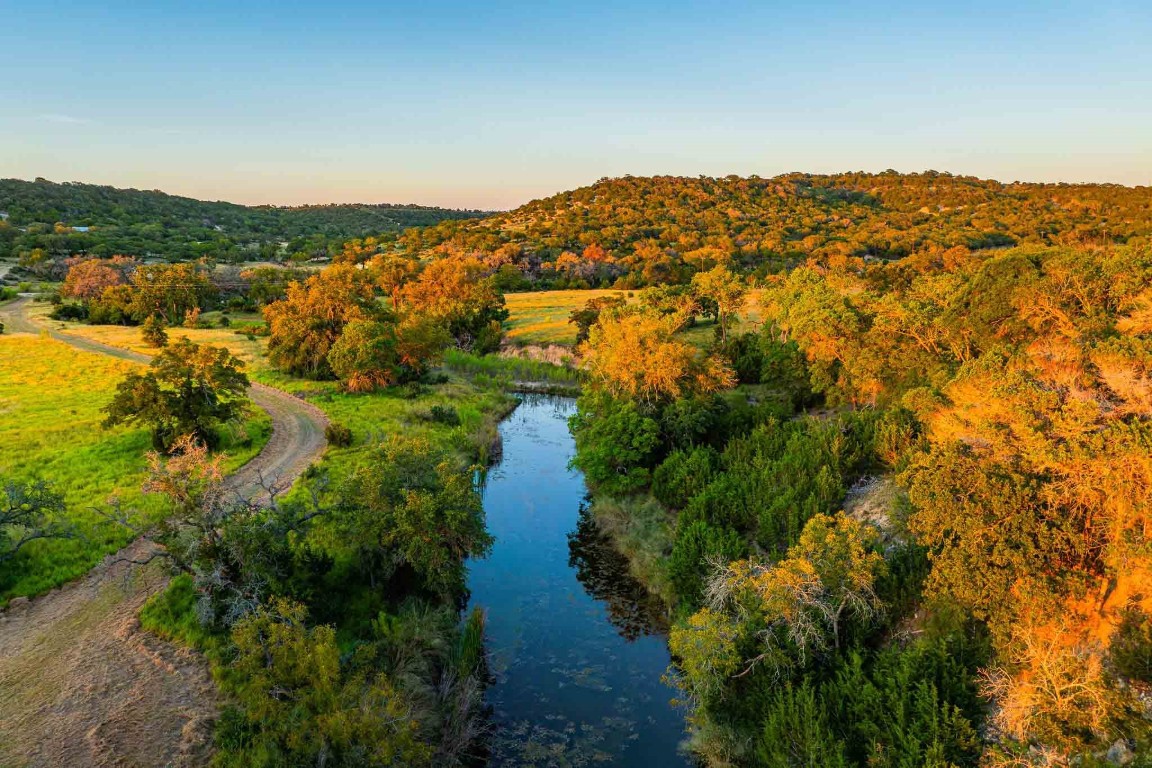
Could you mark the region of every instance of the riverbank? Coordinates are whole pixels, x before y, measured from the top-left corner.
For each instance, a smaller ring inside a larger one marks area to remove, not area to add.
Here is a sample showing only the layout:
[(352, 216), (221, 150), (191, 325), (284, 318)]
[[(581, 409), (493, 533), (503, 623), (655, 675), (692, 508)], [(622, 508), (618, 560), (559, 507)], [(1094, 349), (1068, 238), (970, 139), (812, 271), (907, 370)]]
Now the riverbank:
[(575, 408), (573, 399), (526, 394), (518, 408), (501, 424), (503, 459), (489, 471), (483, 492), (488, 528), (497, 541), (489, 557), (469, 563), (470, 606), (487, 612), (486, 640), (493, 679), (486, 698), (493, 711), (490, 766), (610, 764), (627, 768), (688, 765), (677, 749), (684, 734), (683, 713), (670, 704), (675, 693), (662, 679), (669, 663), (665, 617), (660, 605), (628, 573), (628, 567), (585, 507), (586, 489), (582, 475), (568, 465), (575, 449), (567, 423)]

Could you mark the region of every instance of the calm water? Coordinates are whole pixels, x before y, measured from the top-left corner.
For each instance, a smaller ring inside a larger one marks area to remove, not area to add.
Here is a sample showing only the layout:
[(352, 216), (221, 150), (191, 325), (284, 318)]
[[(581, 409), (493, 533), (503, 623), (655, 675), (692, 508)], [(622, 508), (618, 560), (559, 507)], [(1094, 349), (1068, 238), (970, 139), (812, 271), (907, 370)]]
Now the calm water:
[(503, 461), (490, 472), (484, 493), (488, 527), (497, 540), (490, 558), (470, 563), (471, 604), (487, 610), (486, 636), (495, 681), (486, 697), (493, 710), (492, 766), (685, 766), (689, 764), (676, 750), (684, 729), (682, 711), (669, 705), (674, 692), (661, 681), (669, 659), (659, 608), (628, 575), (622, 559), (609, 547), (582, 507), (586, 492), (581, 474), (566, 468), (575, 448), (565, 420), (575, 411), (572, 399), (529, 396), (502, 425)]

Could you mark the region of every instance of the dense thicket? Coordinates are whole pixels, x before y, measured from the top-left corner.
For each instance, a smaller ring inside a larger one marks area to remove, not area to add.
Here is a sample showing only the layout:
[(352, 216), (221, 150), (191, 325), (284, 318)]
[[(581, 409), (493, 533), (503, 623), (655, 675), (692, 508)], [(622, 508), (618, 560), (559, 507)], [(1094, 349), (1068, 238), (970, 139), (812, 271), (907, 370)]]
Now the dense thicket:
[(407, 228), (431, 225), (446, 219), (472, 218), (483, 213), (415, 205), (373, 204), (322, 205), (293, 207), (245, 206), (224, 202), (207, 202), (163, 193), (77, 183), (54, 183), (41, 179), (31, 182), (14, 179), (0, 179), (0, 213), (8, 214), (6, 222), (0, 222), (0, 257), (26, 255), (38, 249), (53, 257), (87, 254), (106, 257), (117, 254), (171, 259), (192, 259), (207, 256), (225, 261), (300, 254), (306, 257), (338, 253), (341, 241), (366, 235), (395, 234)]
[(403, 234), (402, 241), (411, 251), (477, 255), (501, 270), (507, 288), (517, 288), (526, 280), (541, 286), (632, 286), (688, 281), (694, 273), (726, 261), (761, 273), (778, 270), (814, 257), (823, 261), (856, 256), (889, 259), (959, 247), (975, 250), (1023, 244), (1064, 245), (1145, 242), (1152, 236), (1152, 190), (1103, 184), (1057, 184), (1005, 183), (943, 173), (850, 173), (825, 176), (795, 173), (768, 179), (756, 177), (628, 177), (611, 179), (526, 204), (518, 209), (477, 221), (449, 221)]
[[(574, 420), (580, 466), (610, 515), (645, 514), (651, 541), (629, 541), (642, 575), (680, 616), (671, 637), (676, 677), (692, 707), (695, 749), (713, 765), (1022, 766), (1095, 765), (1106, 753), (1152, 755), (1146, 704), (1152, 619), (1152, 250), (1147, 247), (1026, 247), (980, 252), (959, 249), (917, 254), (896, 262), (815, 260), (765, 283), (760, 330), (717, 341), (707, 355), (743, 384), (718, 394), (695, 385), (676, 354), (659, 355), (644, 366), (606, 365), (628, 334), (605, 331), (642, 316), (662, 318), (654, 307), (600, 309), (583, 349), (592, 379)], [(675, 344), (669, 326), (627, 346), (628, 359)], [(887, 501), (847, 502), (855, 487), (889, 489)], [(665, 528), (650, 522), (656, 501), (666, 509)], [(826, 408), (793, 418), (794, 409), (823, 403)]]

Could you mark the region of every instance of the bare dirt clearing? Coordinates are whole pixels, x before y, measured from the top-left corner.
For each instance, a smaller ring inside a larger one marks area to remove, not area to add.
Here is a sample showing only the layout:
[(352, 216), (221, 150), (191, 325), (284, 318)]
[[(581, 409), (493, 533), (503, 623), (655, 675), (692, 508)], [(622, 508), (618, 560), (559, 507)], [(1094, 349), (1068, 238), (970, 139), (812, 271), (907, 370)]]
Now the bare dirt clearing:
[[(0, 763), (5, 766), (191, 766), (205, 763), (210, 749), (211, 724), (216, 712), (215, 690), (205, 661), (195, 654), (167, 643), (141, 630), (136, 615), (146, 599), (164, 586), (168, 576), (161, 565), (137, 566), (115, 561), (121, 557), (142, 559), (153, 545), (140, 539), (78, 581), (29, 601), (15, 599), (0, 619)], [(249, 395), (272, 417), (273, 435), (259, 455), (231, 477), (238, 491), (257, 498), (262, 480), (286, 486), (296, 479), (325, 449), (323, 412), (302, 400), (264, 385), (254, 385)], [(79, 349), (147, 363), (148, 357), (39, 327), (27, 319), (28, 298), (0, 306), (0, 317), (9, 333), (46, 333)]]

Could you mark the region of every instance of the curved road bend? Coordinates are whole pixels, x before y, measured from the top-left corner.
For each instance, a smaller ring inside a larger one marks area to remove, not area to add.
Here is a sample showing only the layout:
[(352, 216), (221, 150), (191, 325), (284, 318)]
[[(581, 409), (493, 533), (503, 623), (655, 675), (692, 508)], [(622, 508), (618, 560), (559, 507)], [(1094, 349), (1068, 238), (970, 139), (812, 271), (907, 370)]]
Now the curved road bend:
[[(135, 566), (109, 558), (83, 578), (30, 601), (16, 600), (0, 616), (0, 764), (7, 766), (199, 766), (207, 762), (216, 703), (216, 692), (203, 658), (141, 631), (136, 617), (145, 600), (164, 586), (168, 577), (160, 566)], [(324, 452), (326, 416), (314, 406), (271, 387), (255, 384), (249, 393), (253, 401), (272, 416), (273, 432), (262, 451), (230, 478), (240, 492), (256, 499), (262, 492), (258, 481), (275, 478), (280, 485), (291, 483)], [(0, 306), (5, 333), (45, 333), (80, 350), (146, 363), (147, 356), (39, 326), (27, 318), (28, 297)], [(118, 554), (131, 559), (146, 558), (154, 544), (138, 539)]]

